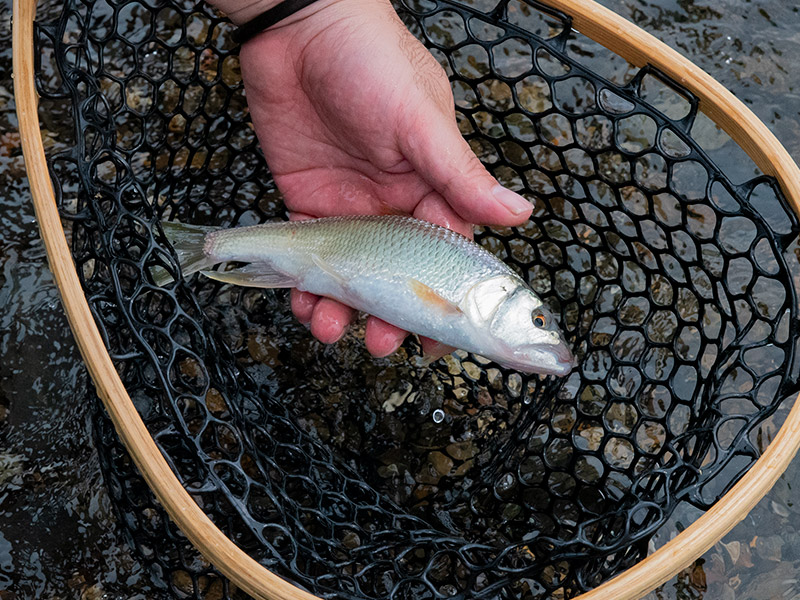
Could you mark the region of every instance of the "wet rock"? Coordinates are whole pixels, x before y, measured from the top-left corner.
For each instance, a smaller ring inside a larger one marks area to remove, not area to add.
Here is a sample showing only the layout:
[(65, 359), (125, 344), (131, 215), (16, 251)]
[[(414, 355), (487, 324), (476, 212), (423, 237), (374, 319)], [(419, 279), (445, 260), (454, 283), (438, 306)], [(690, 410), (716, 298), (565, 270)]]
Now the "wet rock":
[(755, 541), (755, 551), (757, 556), (768, 561), (777, 562), (781, 560), (782, 550), (784, 543), (783, 539), (779, 536), (774, 535), (770, 536), (758, 536)]
[(737, 539), (729, 543), (720, 542), (720, 545), (724, 548), (728, 555), (732, 564), (736, 564), (738, 561), (741, 554), (742, 544)]
[(786, 518), (790, 517), (790, 512), (787, 506), (781, 502), (780, 503), (773, 500), (770, 503), (770, 507), (773, 513), (781, 517)]
[(463, 442), (457, 442), (449, 444), (446, 449), (448, 455), (458, 461), (467, 460), (474, 457), (477, 454), (478, 450), (473, 440), (468, 440)]
[(100, 600), (105, 597), (105, 593), (101, 584), (98, 583), (84, 589), (80, 596), (80, 600)]
[(222, 600), (224, 597), (224, 588), (223, 583), (221, 579), (214, 579), (210, 584), (205, 594), (202, 596), (203, 600)]
[(440, 477), (449, 474), (454, 464), (453, 460), (443, 453), (438, 451), (434, 451), (429, 454), (428, 458), (432, 467)]
[(737, 567), (746, 569), (754, 566), (754, 563), (752, 561), (752, 553), (750, 548), (748, 545), (742, 544), (741, 547), (741, 553), (736, 563)]
[(462, 477), (475, 465), (475, 461), (472, 459), (466, 461), (461, 465), (454, 471), (453, 475), (457, 477)]
[(206, 394), (206, 405), (209, 411), (216, 416), (219, 416), (227, 411), (227, 406), (223, 397), (217, 389), (211, 387)]
[(384, 478), (390, 478), (399, 475), (400, 472), (396, 464), (390, 464), (388, 465), (383, 465), (377, 469), (378, 475)]
[(23, 474), (23, 470), (25, 465), (25, 457), (21, 455), (11, 454), (0, 454), (0, 485), (4, 485), (7, 483), (19, 478)]
[(737, 591), (738, 597), (745, 598), (774, 599), (779, 599), (792, 598), (791, 594), (795, 589), (797, 581), (797, 571), (795, 566), (790, 563), (781, 563), (776, 565), (776, 568), (768, 572), (762, 573), (750, 579), (746, 585), (741, 590)]
[(430, 485), (418, 485), (414, 490), (413, 496), (418, 500), (422, 500), (432, 494), (436, 489)]
[(480, 367), (472, 362), (468, 361), (463, 361), (461, 365), (464, 371), (469, 378), (476, 381), (479, 379), (482, 371)]
[(477, 400), (480, 406), (487, 406), (493, 404), (493, 399), (490, 393), (485, 388), (481, 387), (477, 393)]
[(278, 360), (279, 350), (275, 345), (272, 339), (260, 334), (251, 334), (248, 338), (248, 350), (250, 355), (254, 360), (268, 365), (274, 368), (280, 366), (281, 362)]
[(185, 571), (175, 571), (172, 575), (172, 582), (173, 586), (183, 593), (188, 595), (193, 594), (194, 586), (191, 576)]
[[(67, 587), (71, 590), (77, 590), (81, 589), (86, 586), (86, 581), (84, 576), (79, 573), (75, 573), (67, 582)], [(4, 600), (5, 600), (3, 596), (0, 596)]]
[(703, 591), (707, 589), (707, 584), (706, 575), (702, 565), (702, 561), (698, 561), (692, 568), (690, 572), (690, 580), (693, 588)]
[(709, 597), (712, 597), (718, 600), (736, 600), (736, 593), (732, 587), (728, 583), (724, 583), (714, 588), (709, 588)]
[(361, 545), (361, 540), (359, 536), (356, 532), (351, 530), (347, 530), (342, 537), (342, 542), (344, 546), (349, 549), (353, 549)]
[(383, 411), (389, 413), (393, 412), (405, 403), (413, 403), (417, 396), (417, 391), (415, 391), (413, 385), (409, 383), (407, 383), (404, 391), (395, 391), (391, 393), (389, 397), (382, 405)]
[(704, 565), (705, 577), (705, 584), (709, 586), (717, 584), (721, 584), (727, 581), (725, 559), (718, 553), (714, 553), (711, 557), (709, 562)]

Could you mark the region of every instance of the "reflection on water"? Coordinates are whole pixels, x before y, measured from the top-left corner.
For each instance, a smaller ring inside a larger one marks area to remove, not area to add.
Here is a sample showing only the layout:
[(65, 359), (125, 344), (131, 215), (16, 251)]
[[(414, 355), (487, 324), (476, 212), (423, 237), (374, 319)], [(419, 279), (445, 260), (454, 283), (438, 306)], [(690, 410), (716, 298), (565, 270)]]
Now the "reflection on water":
[[(0, 510), (0, 598), (153, 596), (149, 574), (143, 573), (118, 534), (91, 444), (85, 377), (49, 277), (22, 181), (23, 168), (12, 110), (8, 19), (0, 22), (0, 166), (3, 248), (0, 257), (0, 340), (3, 359), (0, 369)], [(443, 405), (435, 376), (418, 374), (401, 355), (352, 372), (362, 373), (376, 408), (394, 397), (399, 412), (377, 411), (383, 422), (366, 422), (352, 417), (364, 414), (354, 403), (363, 400), (335, 394), (342, 373), (320, 360), (306, 384), (297, 389), (302, 425), (345, 452), (363, 452), (362, 435), (377, 427), (416, 447), (414, 453), (378, 444), (365, 449), (376, 457), (375, 478), (391, 481), (401, 503), (405, 492), (424, 499), (443, 476), (465, 477), (478, 457), (471, 439), (452, 435), (459, 411), (482, 410), (479, 406)], [(796, 62), (800, 57), (800, 44), (795, 33), (800, 17), (790, 3), (761, 1), (745, 4), (728, 0), (711, 7), (689, 2), (620, 2), (606, 0), (602, 3), (635, 20), (681, 50), (743, 98), (773, 128), (795, 157), (800, 157), (800, 102)], [(791, 484), (800, 480), (796, 465), (738, 529), (653, 598), (792, 598), (799, 594), (796, 573), (800, 564), (800, 537), (794, 528), (800, 509), (791, 500)], [(699, 331), (677, 323), (701, 319), (706, 336), (720, 326), (721, 314), (707, 307), (699, 316), (697, 298), (673, 287), (666, 278), (654, 281), (654, 296), (663, 299), (662, 311), (629, 295), (641, 291), (645, 277), (637, 264), (601, 251), (595, 255), (597, 276), (610, 278), (623, 273), (624, 288), (588, 278), (555, 277), (556, 291), (567, 297), (578, 284), (587, 302), (595, 301), (599, 312), (621, 309), (623, 327), (647, 324), (644, 334), (687, 358), (697, 355)], [(554, 427), (572, 432), (586, 448), (599, 448), (604, 426), (623, 436), (633, 434), (639, 446), (657, 452), (666, 436), (662, 426), (640, 417), (661, 418), (671, 410), (661, 385), (651, 386), (643, 395), (642, 416), (621, 402), (606, 408), (605, 389), (589, 385), (578, 396), (581, 420), (564, 404), (553, 416)], [(653, 146), (655, 131), (646, 117), (622, 121), (616, 126), (593, 116), (579, 122), (576, 132), (586, 147), (603, 148), (610, 136), (624, 137), (631, 151), (644, 151)], [(586, 361), (600, 370), (611, 354), (620, 360), (638, 361), (645, 346), (642, 332), (622, 329), (600, 318), (590, 331), (595, 344), (609, 347)], [(598, 165), (607, 181), (635, 180), (656, 190), (667, 176), (657, 157), (645, 153), (632, 174), (619, 153), (602, 154)], [(572, 128), (552, 114), (534, 124), (522, 115), (504, 123), (521, 142), (539, 140), (556, 145), (571, 142)], [(722, 167), (741, 163), (741, 154), (717, 128), (701, 117), (692, 133)], [(507, 73), (522, 72), (533, 59), (548, 72), (560, 72), (565, 66), (545, 52), (535, 57), (512, 40), (495, 48), (506, 56)], [(254, 334), (230, 342), (244, 362), (279, 368), (280, 352)], [(685, 102), (653, 78), (642, 84), (647, 99), (673, 118), (686, 113)], [(515, 91), (527, 109), (540, 114), (553, 106), (547, 86), (531, 77), (518, 83)], [(525, 167), (531, 157), (543, 169), (556, 158), (545, 144), (507, 145), (501, 149), (511, 163)], [(747, 220), (727, 216), (719, 224), (730, 250), (746, 249), (755, 236)], [(606, 461), (624, 469), (632, 456), (631, 443), (619, 436), (604, 446)], [(754, 285), (765, 298), (774, 293), (767, 278), (754, 283), (751, 271), (732, 269), (727, 278), (731, 289)], [(566, 108), (577, 113), (588, 107), (579, 100), (590, 96), (579, 78), (567, 78), (558, 91), (577, 100)], [(679, 189), (695, 190), (705, 176), (689, 162), (671, 176)], [(713, 266), (717, 258), (676, 232), (668, 242), (685, 257), (702, 252), (704, 264)], [(613, 378), (614, 393), (625, 398), (637, 385), (637, 372), (620, 368)], [(557, 246), (538, 245), (544, 263), (580, 265), (588, 256), (561, 256)], [(677, 202), (668, 193), (656, 196), (656, 220), (671, 226)], [(468, 59), (486, 51), (477, 46), (464, 49), (458, 68), (477, 75), (487, 62)], [(501, 82), (485, 82), (479, 92), (502, 104), (512, 92)], [(686, 222), (700, 239), (717, 225), (699, 211)], [(621, 64), (594, 65), (590, 54), (585, 61), (619, 82), (631, 74)], [(733, 371), (726, 383), (732, 393), (752, 385), (745, 371)], [(668, 369), (669, 354), (654, 352), (647, 363), (652, 375)], [(480, 129), (490, 136), (503, 126), (487, 113), (475, 115)], [(635, 214), (643, 199), (633, 187), (622, 197), (626, 209)], [(586, 458), (576, 471), (593, 481), (602, 467)], [(511, 246), (511, 254), (520, 262), (531, 261), (532, 245)], [(572, 171), (591, 167), (588, 157), (576, 153), (568, 157)], [(667, 235), (655, 220), (648, 224), (648, 240), (667, 239)], [(765, 446), (778, 427), (773, 422), (764, 427), (757, 442)], [(620, 231), (632, 226), (621, 211), (609, 214)], [(668, 130), (663, 133), (677, 157), (686, 150)], [(528, 183), (547, 192), (548, 179), (533, 172)], [(138, 99), (143, 109), (150, 100), (147, 81), (142, 80)], [(695, 515), (688, 509), (676, 517), (675, 529), (691, 521)], [(550, 239), (559, 239), (558, 223), (542, 224)], [(535, 478), (538, 466), (522, 464), (521, 477)], [(640, 263), (650, 260), (647, 249), (632, 247)], [(297, 353), (315, 342), (298, 334)], [(697, 279), (696, 291), (713, 293), (709, 282)], [(157, 70), (164, 63), (154, 54), (144, 64)], [(175, 67), (193, 64), (194, 57), (176, 56)], [(599, 101), (626, 110), (619, 100), (605, 95)], [(762, 250), (764, 266), (775, 262), (768, 247)], [(766, 352), (751, 361), (782, 361)], [(398, 379), (414, 382), (408, 389), (394, 389)], [(187, 124), (177, 119), (170, 129), (181, 133)], [(602, 205), (605, 191), (598, 188), (594, 199)], [(412, 472), (423, 479), (401, 484)], [(346, 344), (330, 352), (356, 352)], [(337, 423), (336, 430), (322, 430), (322, 423)], [(60, 132), (44, 134), (57, 144)], [(469, 103), (468, 90), (455, 100)], [(719, 207), (729, 201), (720, 189)], [(569, 485), (567, 481), (552, 481), (554, 487)], [(484, 404), (496, 404), (499, 393)], [(665, 527), (662, 540), (674, 532)]]

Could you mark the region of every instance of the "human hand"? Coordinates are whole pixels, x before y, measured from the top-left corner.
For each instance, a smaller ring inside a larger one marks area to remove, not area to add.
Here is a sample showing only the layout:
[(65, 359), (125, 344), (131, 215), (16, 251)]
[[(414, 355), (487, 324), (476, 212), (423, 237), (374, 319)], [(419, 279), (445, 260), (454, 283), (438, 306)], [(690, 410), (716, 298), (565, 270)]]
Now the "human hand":
[[(532, 208), (524, 198), (500, 186), (481, 164), (459, 132), (454, 116), (452, 95), (447, 77), (437, 61), (406, 29), (387, 0), (320, 0), (244, 44), (240, 53), (241, 68), (253, 123), (266, 159), (291, 215), (295, 219), (337, 215), (402, 213), (443, 225), (471, 238), (473, 224), (515, 225), (526, 221)], [(333, 300), (292, 289), (291, 306), (298, 320), (310, 326), (312, 334), (327, 344), (338, 340), (354, 317), (354, 310)], [(408, 333), (374, 317), (368, 318), (364, 343), (372, 354), (381, 357), (395, 351)], [(437, 352), (429, 341), (422, 340), (427, 353)]]

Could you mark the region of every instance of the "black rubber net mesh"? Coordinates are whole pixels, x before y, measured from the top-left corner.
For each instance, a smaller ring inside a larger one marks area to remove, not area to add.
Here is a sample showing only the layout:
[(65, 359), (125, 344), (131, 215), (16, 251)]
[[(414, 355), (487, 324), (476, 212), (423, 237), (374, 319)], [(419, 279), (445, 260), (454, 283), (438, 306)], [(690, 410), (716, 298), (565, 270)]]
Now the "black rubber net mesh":
[[(707, 509), (760, 455), (759, 427), (796, 388), (797, 305), (787, 257), (794, 257), (798, 223), (773, 179), (757, 174), (752, 164), (699, 113), (696, 99), (650, 68), (637, 69), (571, 30), (569, 18), (536, 3), (427, 0), (396, 5), (405, 23), (431, 50), (450, 76), (460, 128), (491, 173), (535, 203), (532, 219), (518, 228), (476, 230), (476, 239), (520, 273), (555, 311), (580, 363), (566, 379), (525, 376), (461, 352), (425, 367), (414, 339), (388, 359), (369, 358), (359, 338), (363, 325), (335, 346), (324, 347), (291, 317), (285, 292), (227, 287), (196, 276), (184, 282), (158, 223), (164, 218), (228, 227), (284, 217), (284, 209), (251, 129), (230, 24), (206, 5), (103, 0), (70, 0), (40, 11), (37, 40), (43, 120), (68, 109), (72, 133), (49, 158), (56, 193), (86, 297), (129, 394), (174, 472), (207, 514), (232, 540), (270, 570), (325, 598), (572, 598), (644, 558), (649, 540), (681, 502)], [(205, 562), (169, 520), (133, 466), (102, 410), (97, 412), (95, 431), (106, 481), (124, 527), (157, 579), (176, 597), (213, 598), (246, 596)], [(151, 270), (160, 265), (179, 279), (162, 290), (152, 283)]]

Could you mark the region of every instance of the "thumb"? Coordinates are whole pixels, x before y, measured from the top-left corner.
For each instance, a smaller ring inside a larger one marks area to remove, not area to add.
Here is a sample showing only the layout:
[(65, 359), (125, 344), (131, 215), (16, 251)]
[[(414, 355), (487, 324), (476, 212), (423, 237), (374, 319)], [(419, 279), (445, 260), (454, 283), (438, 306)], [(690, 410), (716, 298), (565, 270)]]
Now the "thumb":
[(442, 195), (457, 214), (467, 221), (478, 224), (515, 225), (522, 223), (530, 217), (532, 206), (525, 198), (501, 185), (488, 172), (461, 135), (453, 115), (445, 114), (437, 108), (430, 107), (423, 116), (418, 113), (410, 125), (401, 129), (400, 147), (406, 159), (423, 179)]

